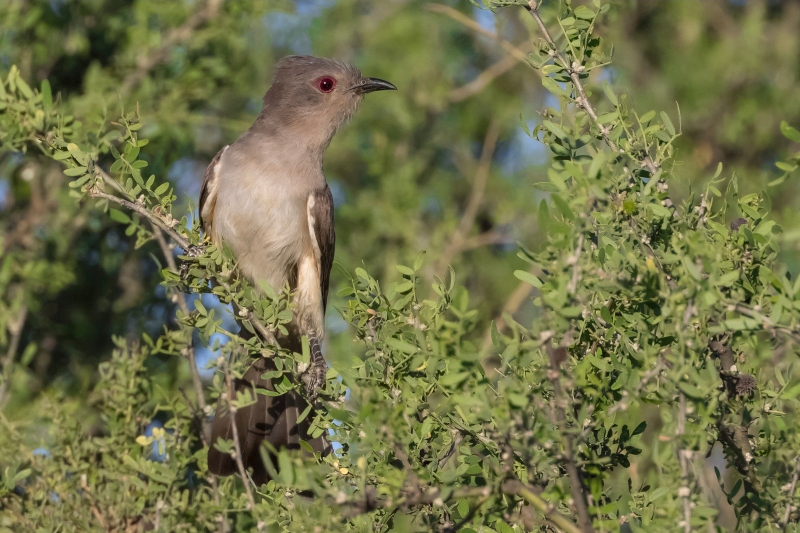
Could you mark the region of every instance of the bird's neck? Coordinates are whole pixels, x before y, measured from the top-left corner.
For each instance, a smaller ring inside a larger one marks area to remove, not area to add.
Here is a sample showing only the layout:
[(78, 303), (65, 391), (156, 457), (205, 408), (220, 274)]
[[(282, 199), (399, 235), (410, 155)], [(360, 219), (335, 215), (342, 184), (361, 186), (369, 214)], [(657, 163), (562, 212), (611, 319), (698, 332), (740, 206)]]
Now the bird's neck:
[(303, 163), (321, 168), (324, 155), (332, 136), (324, 132), (310, 131), (298, 124), (275, 125), (257, 120), (248, 132), (244, 134), (241, 140), (252, 146), (256, 152), (270, 158), (283, 160), (289, 163)]

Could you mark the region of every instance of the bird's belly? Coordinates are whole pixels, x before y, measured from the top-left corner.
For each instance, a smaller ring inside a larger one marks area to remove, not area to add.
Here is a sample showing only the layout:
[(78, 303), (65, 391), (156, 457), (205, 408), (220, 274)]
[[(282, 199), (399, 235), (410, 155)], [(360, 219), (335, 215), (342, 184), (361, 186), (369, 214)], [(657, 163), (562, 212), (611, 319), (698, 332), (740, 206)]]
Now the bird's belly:
[(218, 210), (217, 216), (222, 218), (215, 228), (218, 233), (218, 238), (229, 245), (235, 256), (240, 271), (257, 286), (267, 282), (275, 291), (281, 291), (289, 280), (290, 275), (294, 272), (303, 252), (308, 233), (304, 202), (294, 198), (260, 197), (256, 195), (231, 203), (231, 209)]

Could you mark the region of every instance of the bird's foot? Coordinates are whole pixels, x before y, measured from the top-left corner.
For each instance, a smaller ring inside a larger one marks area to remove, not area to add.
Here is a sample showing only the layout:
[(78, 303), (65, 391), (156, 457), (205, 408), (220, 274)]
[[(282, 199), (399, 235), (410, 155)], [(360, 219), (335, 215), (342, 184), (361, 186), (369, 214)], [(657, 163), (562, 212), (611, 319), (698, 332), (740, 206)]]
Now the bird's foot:
[(303, 378), (308, 395), (308, 399), (311, 403), (316, 400), (320, 391), (324, 389), (326, 384), (327, 364), (323, 361), (313, 363)]

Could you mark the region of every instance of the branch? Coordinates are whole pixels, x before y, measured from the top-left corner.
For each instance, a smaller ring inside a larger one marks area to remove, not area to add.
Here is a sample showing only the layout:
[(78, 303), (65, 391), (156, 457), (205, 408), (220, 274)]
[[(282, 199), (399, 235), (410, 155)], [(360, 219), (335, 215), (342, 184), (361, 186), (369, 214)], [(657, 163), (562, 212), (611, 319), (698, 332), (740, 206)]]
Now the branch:
[(231, 375), (226, 361), (225, 368), (225, 375), (227, 387), (227, 399), (230, 416), (232, 417), (231, 424), (233, 440), (235, 450), (235, 454), (234, 458), (240, 475), (245, 486), (251, 512), (255, 511), (255, 502), (251, 487), (251, 482), (246, 472), (242, 459), (241, 444), (240, 446), (237, 424), (235, 419), (237, 410), (233, 403), (233, 389)]
[(507, 494), (516, 495), (522, 498), (542, 513), (548, 520), (567, 533), (582, 533), (582, 529), (577, 526), (568, 518), (562, 514), (550, 503), (544, 500), (533, 491), (535, 489), (515, 480), (505, 482), (503, 488), (503, 492)]
[(172, 227), (160, 217), (149, 210), (143, 205), (108, 194), (96, 188), (92, 188), (89, 192), (89, 196), (93, 198), (101, 198), (127, 208), (143, 216), (167, 234), (184, 250), (188, 250), (191, 245), (187, 239), (172, 229)]
[[(689, 481), (688, 462), (691, 455), (691, 451), (685, 450), (680, 445), (678, 451), (681, 470), (681, 479), (682, 485), (679, 489), (679, 496), (683, 501), (684, 518), (683, 523), (683, 529), (685, 533), (691, 533), (691, 491), (689, 487)], [(686, 412), (686, 401), (685, 396), (682, 392), (679, 397), (679, 408), (677, 430), (677, 435), (681, 437), (685, 434)]]
[(796, 465), (796, 466), (790, 486), (788, 494), (788, 499), (786, 507), (780, 527), (785, 530), (787, 526), (791, 512), (793, 509), (792, 502), (799, 478), (800, 478), (800, 458), (794, 460)]
[(579, 279), (580, 271), (580, 266), (579, 261), (583, 246), (584, 240), (584, 233), (581, 231), (576, 249), (574, 255), (567, 260), (572, 263), (573, 268), (572, 271), (572, 277), (567, 287), (568, 294), (574, 295), (576, 291)]
[[(188, 346), (185, 355), (189, 365), (200, 414), (201, 426), (201, 436), (208, 442), (210, 435), (210, 426), (206, 412), (206, 404), (203, 386), (196, 360), (196, 353), (193, 344), (193, 337), (191, 332), (189, 332)], [(166, 240), (161, 230), (154, 223), (152, 227), (155, 238), (164, 256), (168, 266), (173, 273), (179, 274), (172, 247)], [(184, 293), (176, 290), (175, 295), (178, 305), (184, 314), (188, 315), (190, 311)]]
[(550, 362), (547, 376), (554, 391), (553, 406), (554, 424), (558, 427), (563, 439), (564, 453), (564, 465), (567, 472), (572, 497), (578, 518), (581, 533), (593, 533), (592, 521), (589, 511), (588, 501), (582, 479), (575, 460), (575, 448), (572, 436), (567, 429), (567, 423), (565, 409), (568, 399), (561, 385), (561, 366), (566, 360), (568, 354), (565, 346), (548, 350)]
[(455, 9), (451, 7), (439, 4), (427, 4), (425, 9), (445, 15), (460, 23), (470, 29), (498, 42), (511, 56), (515, 57), (518, 61), (530, 64), (528, 60), (528, 54), (511, 43), (501, 38), (499, 35), (484, 28), (474, 20)]
[[(529, 0), (528, 5), (525, 7), (535, 20), (546, 41), (555, 55), (555, 58), (559, 60), (568, 73), (577, 93), (576, 104), (585, 110), (601, 133), (606, 143), (613, 152), (617, 153), (621, 153), (621, 151), (615, 142), (610, 138), (608, 129), (599, 122), (598, 116), (591, 103), (580, 80), (580, 73), (577, 69), (578, 65), (577, 62), (570, 64), (562, 54), (541, 18), (539, 11), (540, 1), (536, 0)], [(652, 159), (649, 154), (646, 154), (641, 162), (644, 167), (653, 175), (658, 171), (659, 167)]]
[(165, 60), (170, 50), (178, 44), (189, 39), (195, 30), (204, 23), (217, 15), (224, 0), (208, 0), (203, 8), (193, 14), (179, 27), (172, 29), (163, 40), (160, 46), (148, 52), (144, 52), (137, 57), (137, 69), (126, 76), (121, 85), (120, 94), (127, 95), (137, 85), (141, 82), (145, 75), (156, 65)]
[(23, 303), (16, 321), (8, 325), (8, 329), (11, 336), (8, 347), (7, 352), (2, 365), (3, 380), (0, 384), (0, 408), (4, 405), (7, 399), (6, 396), (10, 389), (11, 381), (11, 375), (13, 371), (13, 364), (27, 317), (28, 309)]
[(460, 247), (460, 251), (467, 251), (483, 247), (489, 245), (513, 245), (514, 241), (502, 233), (495, 231), (488, 231), (464, 240), (462, 246)]
[(764, 328), (777, 332), (783, 333), (790, 337), (797, 342), (800, 342), (800, 331), (773, 323), (771, 319), (741, 304), (730, 304), (729, 309), (751, 318), (761, 321)]
[[(368, 486), (364, 491), (364, 495), (351, 500), (330, 500), (329, 505), (334, 506), (347, 507), (351, 510), (342, 514), (347, 518), (381, 509), (392, 508), (408, 510), (425, 505), (441, 505), (442, 491), (437, 487), (418, 487), (413, 494), (405, 494), (396, 500), (389, 498), (376, 499), (374, 487)], [(582, 533), (581, 529), (576, 526), (570, 519), (558, 511), (554, 505), (541, 498), (536, 489), (523, 483), (515, 478), (504, 482), (499, 488), (495, 487), (501, 494), (520, 497), (539, 511), (548, 520), (567, 533)], [(492, 488), (488, 486), (481, 487), (459, 487), (451, 491), (447, 501), (476, 498), (480, 501), (484, 501), (492, 495)]]
[(449, 243), (437, 263), (436, 272), (442, 266), (450, 264), (454, 256), (461, 250), (466, 236), (472, 227), (483, 199), (488, 178), (490, 172), (492, 159), (495, 151), (499, 134), (499, 127), (496, 121), (492, 121), (489, 126), (484, 141), (480, 158), (477, 164), (472, 186), (472, 190), (463, 214), (458, 226), (452, 235)]
[(508, 55), (492, 65), (482, 72), (474, 79), (461, 87), (452, 90), (449, 96), (450, 101), (456, 103), (467, 99), (479, 93), (497, 78), (509, 71), (521, 61), (519, 58), (513, 55)]
[[(525, 301), (533, 290), (533, 286), (526, 282), (520, 282), (516, 288), (508, 298), (502, 309), (500, 314), (494, 321), (498, 332), (502, 332), (506, 327), (507, 323), (503, 315), (507, 314), (513, 316)], [(484, 338), (483, 351), (488, 351), (492, 344), (491, 330), (488, 330)], [(535, 267), (529, 272), (534, 273)]]

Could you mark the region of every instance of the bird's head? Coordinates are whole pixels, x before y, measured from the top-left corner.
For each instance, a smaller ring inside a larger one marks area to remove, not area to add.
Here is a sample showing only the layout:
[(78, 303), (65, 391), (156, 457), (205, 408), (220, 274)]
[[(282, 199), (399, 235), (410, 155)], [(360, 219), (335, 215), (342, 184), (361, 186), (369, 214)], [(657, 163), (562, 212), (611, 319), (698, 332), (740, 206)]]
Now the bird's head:
[(362, 76), (358, 69), (340, 61), (309, 56), (291, 56), (281, 59), (275, 70), (273, 83), (264, 97), (260, 119), (268, 129), (298, 135), (312, 143), (319, 143), (321, 147), (327, 146), (336, 130), (352, 116), (366, 93), (383, 90), (397, 90), (394, 85), (384, 80)]

